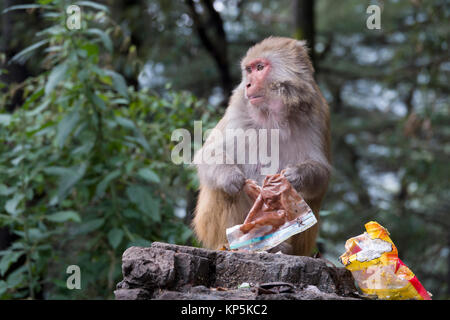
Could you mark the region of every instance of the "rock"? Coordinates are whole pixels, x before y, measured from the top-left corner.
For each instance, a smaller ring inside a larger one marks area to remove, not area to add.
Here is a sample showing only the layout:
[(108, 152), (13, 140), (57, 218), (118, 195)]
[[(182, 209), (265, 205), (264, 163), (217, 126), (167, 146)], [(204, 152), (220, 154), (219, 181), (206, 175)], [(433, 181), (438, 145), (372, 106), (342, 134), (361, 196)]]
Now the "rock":
[[(344, 268), (339, 268), (328, 266), (325, 260), (308, 257), (294, 256), (282, 254), (244, 252), (218, 251), (155, 242), (149, 247), (130, 247), (123, 253), (122, 264), (123, 280), (116, 285), (115, 298), (119, 300), (161, 299), (166, 300), (179, 299), (212, 300), (226, 300), (230, 299), (259, 300), (346, 299), (356, 299), (361, 298), (354, 284), (354, 280), (350, 272)], [(243, 283), (250, 283), (248, 288), (238, 288)]]

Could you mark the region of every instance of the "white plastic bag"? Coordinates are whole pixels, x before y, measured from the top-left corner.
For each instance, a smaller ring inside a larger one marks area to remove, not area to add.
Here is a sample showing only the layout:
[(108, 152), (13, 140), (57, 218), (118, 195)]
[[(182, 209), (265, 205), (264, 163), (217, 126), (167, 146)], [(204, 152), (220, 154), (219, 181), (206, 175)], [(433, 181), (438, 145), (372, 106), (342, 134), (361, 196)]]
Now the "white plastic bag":
[(255, 201), (246, 218), (243, 224), (234, 226), (226, 230), (226, 234), (230, 245), (230, 249), (243, 249), (257, 251), (267, 250), (276, 246), (296, 234), (304, 231), (313, 226), (318, 221), (311, 209), (295, 190), (284, 176), (282, 171), (280, 174), (268, 175), (265, 179), (262, 187), (258, 186), (254, 180), (247, 180), (244, 189), (248, 196)]

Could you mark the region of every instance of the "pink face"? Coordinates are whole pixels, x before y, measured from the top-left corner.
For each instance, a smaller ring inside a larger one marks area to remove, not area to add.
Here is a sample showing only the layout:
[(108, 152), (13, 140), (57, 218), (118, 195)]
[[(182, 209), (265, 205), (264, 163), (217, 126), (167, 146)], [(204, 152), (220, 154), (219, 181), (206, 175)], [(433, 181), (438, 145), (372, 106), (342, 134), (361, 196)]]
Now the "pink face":
[(263, 58), (259, 59), (256, 59), (245, 65), (246, 80), (245, 87), (245, 95), (249, 100), (252, 105), (256, 105), (260, 103), (265, 100), (264, 93), (265, 95), (266, 78), (271, 66), (268, 60)]

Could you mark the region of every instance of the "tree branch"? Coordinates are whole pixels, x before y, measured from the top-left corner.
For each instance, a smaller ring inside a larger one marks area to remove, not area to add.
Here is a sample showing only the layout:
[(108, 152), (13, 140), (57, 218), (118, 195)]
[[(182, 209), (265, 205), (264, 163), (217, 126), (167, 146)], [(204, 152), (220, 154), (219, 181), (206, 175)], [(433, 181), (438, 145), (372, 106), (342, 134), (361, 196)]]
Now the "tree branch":
[(219, 71), (221, 80), (221, 85), (223, 89), (225, 98), (231, 94), (232, 88), (232, 80), (228, 60), (226, 35), (223, 26), (223, 21), (218, 12), (214, 8), (211, 0), (202, 0), (203, 5), (208, 13), (210, 17), (209, 21), (213, 26), (218, 39), (215, 44), (208, 35), (208, 26), (204, 23), (196, 10), (193, 0), (184, 0), (190, 11), (193, 23), (200, 40), (205, 48), (214, 60)]

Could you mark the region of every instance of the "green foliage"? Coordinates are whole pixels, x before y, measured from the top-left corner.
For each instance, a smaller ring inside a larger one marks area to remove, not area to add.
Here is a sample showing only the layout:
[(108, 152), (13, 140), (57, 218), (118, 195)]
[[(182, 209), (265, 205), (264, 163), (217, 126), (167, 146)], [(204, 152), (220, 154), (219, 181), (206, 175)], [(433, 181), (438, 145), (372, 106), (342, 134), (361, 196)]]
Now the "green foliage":
[[(17, 238), (9, 248), (0, 252), (0, 280), (0, 298), (33, 298), (45, 292), (44, 298), (104, 298), (112, 296), (112, 292), (121, 275), (121, 254), (128, 247), (134, 245), (146, 245), (155, 240), (184, 244), (191, 236), (191, 230), (173, 213), (178, 200), (184, 195), (178, 191), (180, 186), (185, 190), (196, 187), (196, 180), (191, 169), (170, 162), (171, 132), (178, 127), (193, 127), (193, 119), (207, 116), (211, 110), (191, 94), (168, 91), (161, 97), (144, 90), (137, 91), (127, 85), (122, 75), (109, 69), (104, 63), (113, 47), (110, 35), (112, 28), (108, 22), (102, 22), (107, 12), (104, 7), (88, 1), (78, 2), (84, 6), (82, 30), (68, 30), (65, 26), (65, 1), (45, 1), (45, 12), (52, 25), (38, 33), (43, 38), (16, 55), (14, 59), (25, 59), (30, 52), (41, 52), (45, 46), (47, 54), (43, 60), (49, 69), (47, 73), (28, 79), (24, 85), (25, 103), (11, 115), (0, 109), (0, 226), (6, 226)], [(67, 265), (80, 265), (82, 290), (68, 290), (65, 285)], [(12, 267), (22, 258), (18, 266)]]

